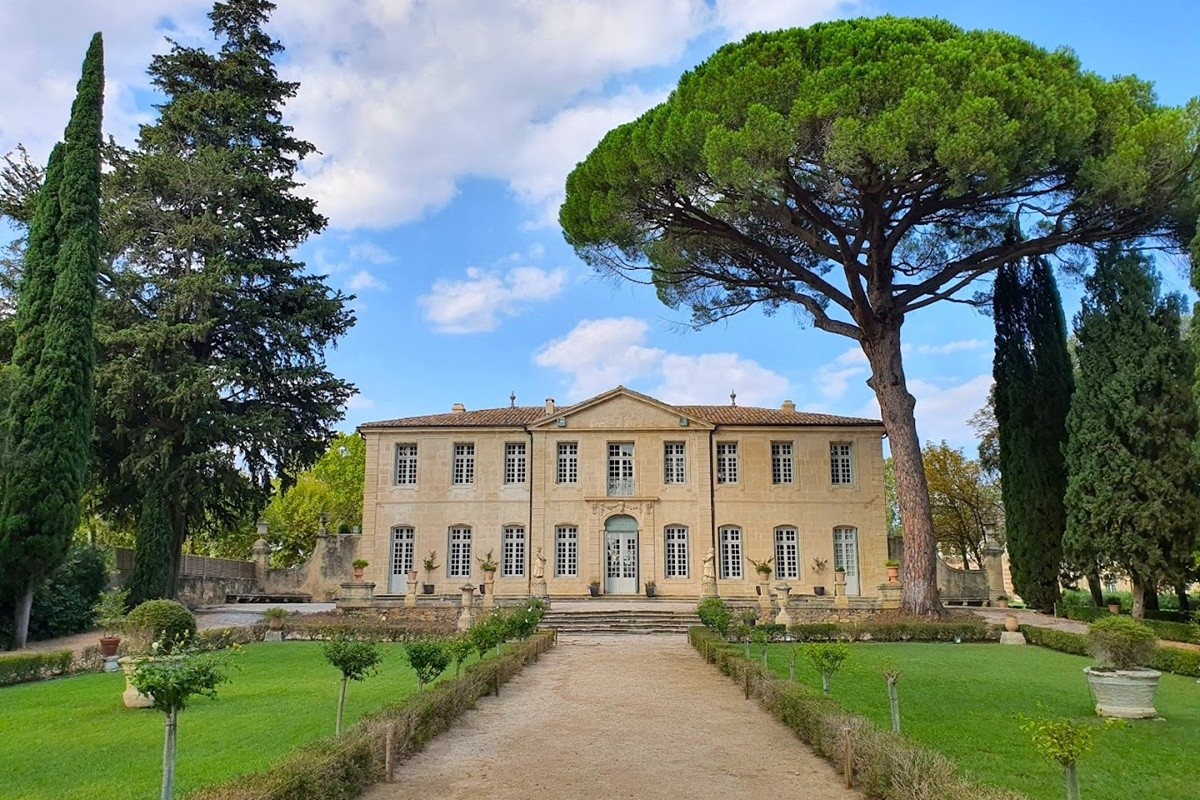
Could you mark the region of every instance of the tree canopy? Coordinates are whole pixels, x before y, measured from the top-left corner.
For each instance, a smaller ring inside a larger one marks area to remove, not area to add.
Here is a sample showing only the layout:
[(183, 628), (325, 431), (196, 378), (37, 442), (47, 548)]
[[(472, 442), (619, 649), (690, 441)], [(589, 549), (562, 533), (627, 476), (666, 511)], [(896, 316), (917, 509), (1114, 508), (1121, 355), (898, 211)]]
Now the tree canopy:
[[(1070, 51), (1048, 52), (1014, 36), (992, 31), (964, 31), (942, 20), (882, 18), (833, 22), (752, 36), (723, 48), (683, 77), (667, 101), (610, 132), (569, 177), (560, 218), (567, 240), (589, 264), (627, 276), (647, 270), (665, 304), (690, 306), (699, 325), (751, 308), (794, 308), (817, 328), (859, 341), (872, 370), (868, 383), (876, 393), (894, 457), (906, 552), (902, 605), (909, 612), (939, 614), (934, 565), (935, 547), (919, 443), (901, 355), (900, 330), (907, 314), (956, 295), (1005, 262), (1100, 242), (1159, 237), (1178, 247), (1195, 234), (1198, 109), (1162, 107), (1146, 82), (1129, 77), (1107, 80), (1083, 70)], [(1025, 236), (1011, 237), (1014, 216)]]
[(927, 443), (923, 451), (923, 459), (929, 487), (933, 524), (940, 551), (945, 556), (962, 559), (964, 568), (983, 568), (983, 545), (985, 536), (991, 533), (1000, 534), (1002, 516), (999, 484), (987, 478), (979, 462), (966, 457), (962, 451), (951, 447), (944, 440), (939, 443)]

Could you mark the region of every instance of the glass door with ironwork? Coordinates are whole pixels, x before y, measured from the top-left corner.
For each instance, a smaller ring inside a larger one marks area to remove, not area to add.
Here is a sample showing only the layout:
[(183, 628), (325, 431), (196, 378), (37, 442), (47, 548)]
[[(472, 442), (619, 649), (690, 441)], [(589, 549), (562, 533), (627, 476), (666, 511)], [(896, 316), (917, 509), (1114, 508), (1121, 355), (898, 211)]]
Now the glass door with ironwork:
[(388, 585), (388, 594), (405, 594), (407, 589), (407, 574), (414, 569), (414, 551), (415, 537), (413, 528), (404, 526), (392, 529), (391, 546), (391, 561)]
[(605, 594), (638, 594), (637, 557), (637, 533), (629, 531), (616, 531), (608, 530), (605, 536)]

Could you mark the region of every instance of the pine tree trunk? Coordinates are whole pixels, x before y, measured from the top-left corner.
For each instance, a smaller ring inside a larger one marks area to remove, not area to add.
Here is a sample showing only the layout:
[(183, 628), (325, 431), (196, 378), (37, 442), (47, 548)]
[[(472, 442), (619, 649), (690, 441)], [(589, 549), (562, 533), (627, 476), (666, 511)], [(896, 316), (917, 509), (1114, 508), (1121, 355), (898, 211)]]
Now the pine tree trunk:
[(910, 614), (937, 617), (944, 615), (936, 584), (936, 541), (933, 533), (928, 487), (914, 415), (915, 399), (907, 388), (900, 347), (900, 319), (879, 328), (868, 338), (864, 338), (862, 346), (873, 371), (867, 383), (875, 392), (888, 438), (894, 466), (895, 481), (903, 532), (904, 552), (901, 611)]
[(1103, 608), (1105, 604), (1102, 584), (1097, 570), (1091, 570), (1086, 576), (1086, 578), (1093, 604), (1096, 608)]
[(1187, 590), (1187, 586), (1183, 583), (1177, 583), (1174, 588), (1179, 602), (1180, 611), (1185, 613), (1190, 611), (1190, 599)]
[(161, 800), (170, 800), (173, 792), (175, 758), (176, 752), (177, 710), (171, 709), (166, 716), (164, 746), (162, 768), (162, 785)]
[(1131, 581), (1133, 589), (1132, 594), (1133, 598), (1132, 615), (1135, 619), (1144, 619), (1145, 615), (1145, 607), (1146, 585), (1143, 579), (1135, 573), (1131, 573)]
[(13, 650), (24, 648), (27, 642), (30, 618), (35, 588), (31, 583), (17, 598), (14, 610), (14, 625)]

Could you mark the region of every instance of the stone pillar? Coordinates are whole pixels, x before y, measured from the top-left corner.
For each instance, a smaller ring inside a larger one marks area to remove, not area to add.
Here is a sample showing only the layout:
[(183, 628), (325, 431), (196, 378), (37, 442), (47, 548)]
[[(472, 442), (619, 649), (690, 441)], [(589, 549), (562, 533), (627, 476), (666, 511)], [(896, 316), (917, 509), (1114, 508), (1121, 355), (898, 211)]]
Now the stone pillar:
[(880, 608), (886, 610), (892, 610), (899, 609), (901, 600), (901, 592), (902, 584), (887, 582), (879, 585), (878, 589), (880, 597)]
[(1004, 586), (1002, 557), (1004, 549), (988, 530), (984, 538), (982, 549), (984, 560), (984, 572), (987, 580), (989, 604), (994, 607), (999, 597), (1007, 594)]
[(716, 578), (711, 576), (707, 576), (702, 578), (700, 595), (702, 599), (705, 598), (718, 597), (717, 583)]
[(373, 591), (376, 584), (372, 582), (347, 582), (341, 584), (341, 592), (336, 605), (340, 609), (359, 609), (368, 608), (373, 605)]
[(462, 593), (461, 598), (461, 602), (462, 610), (457, 625), (457, 629), (461, 632), (468, 632), (474, 623), (472, 611), (473, 597), (476, 587), (470, 584), (464, 584), (461, 588)]
[(834, 607), (840, 609), (849, 608), (849, 602), (846, 591), (845, 571), (835, 570), (834, 575)]
[(407, 586), (407, 591), (405, 596), (404, 605), (409, 608), (416, 607), (417, 603), (417, 573), (414, 571), (408, 573), (406, 582)]
[(532, 587), (532, 596), (539, 598), (544, 600), (548, 598), (548, 589), (546, 580), (543, 578), (534, 579)]
[(485, 571), (484, 574), (485, 584), (484, 582), (485, 590), (483, 596), (482, 605), (484, 609), (492, 609), (495, 605), (494, 591), (496, 571)]
[(270, 547), (267, 540), (269, 534), (267, 522), (259, 521), (257, 525), (258, 538), (252, 546), (252, 552), (255, 568), (255, 582), (258, 590), (265, 592), (270, 558)]
[(761, 624), (770, 624), (774, 617), (770, 592), (769, 575), (762, 575), (760, 572), (759, 593), (758, 601), (759, 609), (758, 619)]
[(779, 609), (778, 613), (774, 620), (775, 624), (780, 625), (790, 626), (792, 621), (788, 605), (790, 596), (791, 589), (790, 585), (781, 580), (776, 586), (776, 596)]

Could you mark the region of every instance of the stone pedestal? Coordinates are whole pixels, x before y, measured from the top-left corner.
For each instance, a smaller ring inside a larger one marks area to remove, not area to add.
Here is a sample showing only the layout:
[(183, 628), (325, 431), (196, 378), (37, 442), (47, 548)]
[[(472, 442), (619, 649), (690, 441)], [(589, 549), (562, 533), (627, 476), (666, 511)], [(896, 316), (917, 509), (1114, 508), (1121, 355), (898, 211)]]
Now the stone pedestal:
[(994, 537), (989, 529), (984, 538), (982, 550), (984, 558), (984, 571), (987, 579), (989, 600), (994, 607), (999, 598), (1006, 595), (1003, 578), (1003, 563), (1002, 558), (1004, 549)]
[(343, 609), (358, 609), (369, 608), (373, 603), (374, 582), (349, 582), (341, 584), (341, 591), (336, 607)]
[(880, 597), (880, 608), (886, 610), (892, 610), (900, 608), (901, 598), (901, 584), (888, 582), (879, 585), (878, 590)]
[(268, 532), (268, 527), (266, 523), (260, 521), (257, 525), (258, 538), (252, 546), (252, 555), (255, 567), (255, 582), (257, 587), (261, 592), (266, 590), (267, 577), (270, 566), (270, 557), (271, 549), (267, 540)]
[(284, 641), (282, 630), (267, 630), (264, 635), (264, 642), (280, 642)]
[(412, 608), (417, 606), (417, 581), (414, 577), (407, 581), (407, 589), (404, 601), (405, 608), (406, 607)]
[(769, 624), (773, 621), (774, 615), (770, 591), (769, 576), (764, 576), (760, 578), (759, 587), (759, 593), (758, 602), (759, 608), (758, 621), (762, 624)]
[(547, 581), (543, 578), (533, 580), (532, 591), (532, 596), (543, 599), (548, 597)]
[(774, 621), (777, 625), (791, 626), (792, 622), (791, 615), (788, 606), (790, 597), (791, 587), (786, 582), (780, 581), (776, 587), (776, 598), (779, 610)]
[(473, 597), (476, 587), (470, 584), (466, 584), (461, 587), (462, 594), (461, 597), (461, 604), (462, 610), (458, 619), (457, 628), (460, 632), (468, 632), (473, 625), (473, 615), (472, 611)]
[(1026, 640), (1024, 634), (1020, 632), (1013, 632), (1005, 631), (1001, 633), (1000, 640), (1000, 644), (1011, 645), (1026, 645)]
[(131, 678), (136, 668), (146, 658), (126, 656), (118, 659), (118, 663), (125, 673), (126, 687), (122, 695), (123, 704), (128, 708), (150, 708), (153, 704), (152, 696), (141, 694), (131, 683)]
[(115, 672), (121, 669), (118, 663), (118, 656), (108, 656), (110, 657), (105, 657), (103, 671), (107, 673)]
[(700, 595), (702, 599), (704, 598), (717, 597), (718, 595), (716, 578), (711, 576), (702, 578)]
[(849, 608), (849, 600), (846, 594), (845, 572), (835, 570), (834, 575), (834, 607), (840, 609), (845, 609)]
[(492, 609), (495, 605), (494, 591), (495, 581), (495, 572), (485, 572), (485, 590), (483, 594), (482, 605), (483, 609)]

